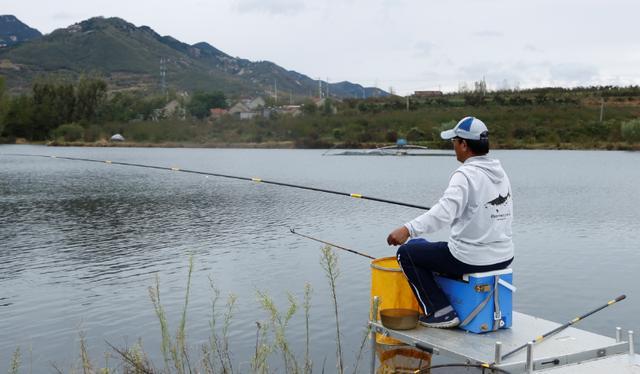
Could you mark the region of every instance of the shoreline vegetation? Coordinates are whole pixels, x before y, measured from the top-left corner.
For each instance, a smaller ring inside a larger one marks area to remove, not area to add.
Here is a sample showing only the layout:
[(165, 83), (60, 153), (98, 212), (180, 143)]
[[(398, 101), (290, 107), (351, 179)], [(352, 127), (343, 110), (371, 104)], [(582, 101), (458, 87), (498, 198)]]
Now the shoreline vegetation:
[[(491, 149), (567, 149), (640, 150), (640, 86), (602, 86), (567, 88), (551, 87), (489, 91), (484, 82), (475, 82), (475, 88), (447, 94), (436, 91), (402, 97), (394, 95), (361, 99), (328, 97), (318, 98), (301, 98), (285, 103), (272, 97), (227, 96), (220, 91), (188, 93), (171, 90), (165, 92), (127, 91), (111, 91), (106, 81), (98, 77), (80, 77), (75, 83), (50, 77), (40, 79), (33, 83), (31, 92), (12, 96), (8, 92), (0, 75), (0, 143), (11, 144), (21, 143), (57, 146), (181, 147), (234, 148), (367, 149), (396, 144), (399, 139), (433, 149), (451, 149), (450, 143), (439, 138), (440, 131), (453, 127), (458, 120), (469, 115), (482, 119), (490, 128)], [(126, 141), (120, 143), (109, 141), (114, 134), (122, 135)], [(248, 110), (249, 103), (258, 103)]]
[[(248, 362), (253, 373), (276, 373), (309, 374), (315, 372), (357, 373), (370, 335), (370, 328), (363, 322), (362, 339), (353, 361), (347, 366), (343, 361), (344, 354), (340, 338), (343, 333), (340, 329), (339, 318), (340, 314), (337, 290), (337, 282), (340, 276), (337, 255), (331, 247), (326, 246), (321, 249), (320, 264), (328, 280), (331, 294), (327, 296), (331, 301), (335, 322), (336, 370), (326, 367), (326, 361), (320, 364), (313, 362), (311, 352), (313, 348), (320, 349), (328, 355), (329, 347), (312, 347), (310, 331), (312, 286), (308, 283), (304, 284), (302, 304), (290, 291), (286, 293), (286, 305), (282, 309), (266, 291), (256, 290), (256, 301), (265, 316), (256, 322), (255, 347), (253, 357), (235, 357), (230, 350), (230, 327), (236, 308), (237, 297), (230, 293), (224, 301), (213, 279), (209, 276), (209, 285), (211, 290), (210, 311), (210, 334), (207, 342), (198, 346), (188, 343), (187, 331), (188, 311), (194, 262), (193, 256), (189, 257), (188, 273), (183, 306), (176, 311), (181, 316), (174, 334), (169, 325), (166, 311), (161, 301), (160, 282), (159, 275), (155, 277), (154, 284), (147, 288), (159, 324), (160, 338), (159, 346), (161, 362), (152, 362), (141, 339), (130, 345), (118, 347), (107, 341), (109, 349), (102, 357), (104, 367), (91, 358), (88, 351), (87, 336), (83, 330), (78, 333), (79, 350), (77, 358), (68, 370), (55, 362), (51, 364), (56, 373), (66, 372), (91, 374), (130, 373), (150, 374), (155, 373), (203, 373), (207, 374), (220, 373), (230, 374), (244, 371), (239, 368), (238, 362)], [(12, 355), (8, 373), (17, 374), (28, 368), (24, 367), (24, 356), (21, 347), (17, 347)], [(304, 328), (304, 341), (289, 342), (288, 337), (295, 316), (303, 319), (295, 324)], [(298, 316), (300, 308), (304, 315)], [(32, 360), (33, 352), (29, 351)]]
[[(133, 148), (202, 148), (225, 149), (311, 149), (305, 148), (296, 147), (295, 142), (290, 141), (255, 143), (203, 143), (199, 144), (187, 142), (181, 143), (174, 142), (154, 143), (124, 142), (111, 142), (104, 140), (93, 142), (75, 142), (57, 141), (33, 143), (57, 147), (110, 147)], [(588, 144), (562, 143), (551, 144), (549, 143), (527, 143), (495, 144), (491, 142), (491, 150), (606, 150), (629, 151), (640, 151), (640, 143), (631, 144), (624, 142), (595, 142)], [(392, 143), (370, 144), (366, 143), (360, 144), (356, 147), (351, 146), (349, 147), (338, 143), (327, 149), (373, 149), (385, 146), (395, 145)], [(428, 147), (433, 150), (449, 150), (452, 148), (435, 148), (427, 143), (421, 142), (414, 144)]]

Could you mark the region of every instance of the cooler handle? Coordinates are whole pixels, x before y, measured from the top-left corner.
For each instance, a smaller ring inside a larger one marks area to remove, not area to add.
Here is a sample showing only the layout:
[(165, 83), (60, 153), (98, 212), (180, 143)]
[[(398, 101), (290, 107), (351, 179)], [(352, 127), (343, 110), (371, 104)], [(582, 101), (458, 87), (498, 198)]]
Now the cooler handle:
[(516, 292), (517, 288), (511, 284), (501, 278), (499, 278), (498, 283), (508, 289), (512, 292)]

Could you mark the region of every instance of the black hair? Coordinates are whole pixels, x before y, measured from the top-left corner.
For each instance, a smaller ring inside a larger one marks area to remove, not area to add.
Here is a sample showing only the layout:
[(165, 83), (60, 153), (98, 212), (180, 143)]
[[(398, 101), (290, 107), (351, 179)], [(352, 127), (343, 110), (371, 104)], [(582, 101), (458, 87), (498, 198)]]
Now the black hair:
[(480, 135), (480, 139), (476, 140), (464, 139), (470, 149), (474, 155), (479, 155), (477, 156), (486, 155), (489, 151), (490, 147), (488, 134), (487, 130)]

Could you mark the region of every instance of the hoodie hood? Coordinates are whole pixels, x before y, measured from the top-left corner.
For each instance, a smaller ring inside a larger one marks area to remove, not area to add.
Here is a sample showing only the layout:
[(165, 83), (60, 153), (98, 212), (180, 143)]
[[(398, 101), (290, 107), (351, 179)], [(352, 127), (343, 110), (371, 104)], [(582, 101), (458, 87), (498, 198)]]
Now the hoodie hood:
[(467, 159), (457, 170), (468, 176), (478, 172), (479, 171), (483, 173), (495, 184), (500, 183), (506, 175), (501, 165), (500, 161), (484, 156), (475, 156)]

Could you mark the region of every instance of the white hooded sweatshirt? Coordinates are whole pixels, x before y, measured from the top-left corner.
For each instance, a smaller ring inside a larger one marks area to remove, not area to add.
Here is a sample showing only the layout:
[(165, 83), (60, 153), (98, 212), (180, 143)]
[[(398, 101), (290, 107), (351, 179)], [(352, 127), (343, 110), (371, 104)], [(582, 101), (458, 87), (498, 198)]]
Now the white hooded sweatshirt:
[(412, 238), (418, 236), (435, 232), (449, 225), (451, 229), (448, 245), (451, 253), (457, 260), (472, 265), (489, 265), (507, 261), (514, 256), (511, 227), (513, 214), (512, 193), (509, 179), (498, 160), (491, 159), (485, 156), (476, 156), (467, 159), (452, 175), (448, 186), (440, 200), (426, 213), (405, 224)]

